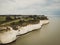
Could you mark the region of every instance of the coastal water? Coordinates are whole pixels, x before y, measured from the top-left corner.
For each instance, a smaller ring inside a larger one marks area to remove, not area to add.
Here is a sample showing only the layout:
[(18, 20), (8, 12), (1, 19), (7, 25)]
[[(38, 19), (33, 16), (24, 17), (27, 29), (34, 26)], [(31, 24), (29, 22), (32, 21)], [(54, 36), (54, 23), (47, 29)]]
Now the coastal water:
[(6, 45), (60, 45), (60, 16), (48, 16), (50, 23), (46, 25), (42, 26), (42, 28), (28, 33), (24, 35), (22, 35), (15, 41), (9, 44)]

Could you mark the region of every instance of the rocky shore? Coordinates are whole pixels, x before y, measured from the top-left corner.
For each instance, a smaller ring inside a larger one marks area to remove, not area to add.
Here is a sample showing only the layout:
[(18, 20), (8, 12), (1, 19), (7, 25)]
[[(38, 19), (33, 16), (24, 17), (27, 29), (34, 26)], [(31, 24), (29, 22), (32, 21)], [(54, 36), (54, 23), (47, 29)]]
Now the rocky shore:
[[(49, 21), (47, 17), (43, 15), (39, 16), (35, 15), (31, 16), (33, 15), (26, 16), (26, 15), (21, 16), (23, 15), (19, 16), (14, 16), (16, 17), (12, 16), (15, 17), (13, 19), (9, 17), (8, 19), (8, 17), (5, 19), (9, 20), (7, 19), (11, 20), (6, 22), (5, 20), (5, 23), (1, 23), (0, 26), (0, 42), (1, 44), (5, 44), (10, 43), (17, 39), (19, 35), (21, 35), (34, 30), (37, 29), (41, 28), (42, 25), (49, 23)], [(17, 22), (17, 20), (18, 20), (18, 21)]]

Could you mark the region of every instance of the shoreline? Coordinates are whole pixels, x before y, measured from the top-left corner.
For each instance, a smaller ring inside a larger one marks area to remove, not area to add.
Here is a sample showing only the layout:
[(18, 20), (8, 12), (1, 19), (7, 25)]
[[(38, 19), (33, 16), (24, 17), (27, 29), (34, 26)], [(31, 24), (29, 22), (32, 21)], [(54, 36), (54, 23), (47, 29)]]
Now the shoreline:
[(17, 39), (18, 37), (16, 36), (21, 35), (27, 33), (34, 30), (38, 29), (42, 27), (42, 25), (49, 23), (49, 20), (39, 20), (41, 21), (37, 24), (31, 24), (30, 26), (30, 24), (26, 26), (22, 27), (18, 27), (20, 28), (18, 30), (14, 30), (10, 27), (9, 26), (10, 29), (11, 30), (3, 33), (0, 33), (0, 37), (1, 35), (0, 39), (0, 43), (5, 44), (10, 43)]

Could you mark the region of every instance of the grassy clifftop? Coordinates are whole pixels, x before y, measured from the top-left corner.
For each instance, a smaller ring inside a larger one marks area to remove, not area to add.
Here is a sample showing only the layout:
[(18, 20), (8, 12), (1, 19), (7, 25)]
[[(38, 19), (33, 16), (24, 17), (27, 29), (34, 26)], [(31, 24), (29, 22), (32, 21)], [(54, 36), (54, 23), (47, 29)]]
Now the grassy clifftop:
[(1, 14), (0, 19), (0, 27), (6, 26), (4, 27), (9, 26), (10, 26), (14, 29), (17, 30), (17, 26), (22, 26), (20, 27), (25, 26), (29, 24), (36, 24), (40, 22), (40, 20), (48, 20), (48, 18), (46, 16), (42, 15), (11, 15), (7, 16), (9, 15), (2, 16)]
[(27, 22), (34, 23), (34, 21), (37, 22), (38, 21), (39, 23), (39, 20), (48, 20), (48, 18), (46, 16), (42, 15), (16, 15), (6, 16), (8, 15), (4, 16), (1, 15), (0, 18), (0, 25), (9, 25), (14, 23), (15, 21), (15, 25), (17, 23), (18, 25), (18, 21), (20, 23)]

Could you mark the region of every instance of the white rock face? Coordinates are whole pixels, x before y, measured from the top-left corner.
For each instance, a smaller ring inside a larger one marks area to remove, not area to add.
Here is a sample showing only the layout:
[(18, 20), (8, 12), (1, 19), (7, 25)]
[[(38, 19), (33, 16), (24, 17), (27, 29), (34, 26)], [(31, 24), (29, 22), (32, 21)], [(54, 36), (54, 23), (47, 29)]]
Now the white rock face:
[(37, 29), (42, 28), (40, 27), (44, 24), (46, 24), (50, 22), (47, 20), (41, 20), (38, 24), (28, 25), (24, 27), (22, 27), (18, 30), (21, 30), (19, 31), (19, 35), (22, 34), (24, 34), (35, 29)]
[(2, 33), (0, 33), (0, 43), (4, 43), (3, 44), (12, 42), (12, 41), (16, 40), (17, 37), (16, 36), (18, 32), (18, 31), (13, 30), (11, 29), (12, 30)]
[(35, 29), (37, 29), (41, 28), (42, 25), (50, 22), (47, 20), (39, 20), (41, 21), (37, 24), (35, 24), (31, 25), (31, 24), (24, 27), (21, 27), (17, 30), (13, 30), (10, 26), (10, 31), (4, 32), (5, 33), (0, 33), (0, 43), (4, 44), (9, 43), (17, 39), (17, 35), (25, 34), (26, 33)]

